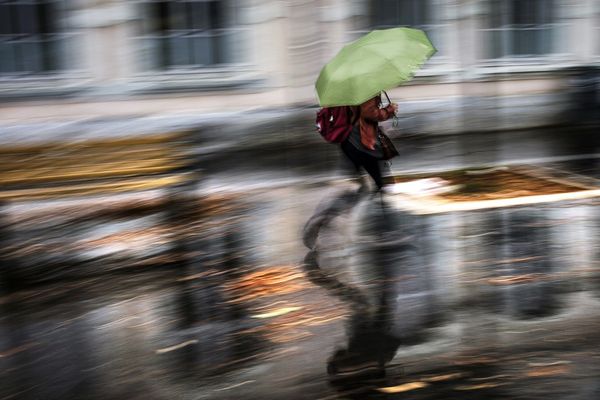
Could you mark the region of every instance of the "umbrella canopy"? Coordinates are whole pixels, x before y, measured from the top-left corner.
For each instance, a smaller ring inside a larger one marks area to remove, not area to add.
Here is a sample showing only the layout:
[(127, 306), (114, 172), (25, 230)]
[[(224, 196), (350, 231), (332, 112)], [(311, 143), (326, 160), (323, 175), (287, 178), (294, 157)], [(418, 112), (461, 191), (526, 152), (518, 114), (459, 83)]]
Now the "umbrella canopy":
[(422, 30), (409, 28), (395, 28), (383, 30), (376, 30), (345, 46), (321, 71), (316, 83), (316, 89), (319, 102), (322, 107), (348, 105), (358, 105), (370, 99), (378, 94), (383, 90), (388, 90), (410, 80), (414, 74), (436, 51), (426, 35)]

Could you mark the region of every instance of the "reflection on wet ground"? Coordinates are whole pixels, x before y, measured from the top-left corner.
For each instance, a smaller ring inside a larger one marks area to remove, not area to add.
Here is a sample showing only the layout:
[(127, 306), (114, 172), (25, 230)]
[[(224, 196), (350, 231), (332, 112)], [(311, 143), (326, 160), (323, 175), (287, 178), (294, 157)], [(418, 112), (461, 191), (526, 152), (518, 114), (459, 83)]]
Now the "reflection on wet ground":
[(3, 229), (2, 286), (0, 325), (0, 399), (339, 399), (542, 399), (594, 399), (600, 397), (600, 285), (596, 239), (600, 222), (597, 202), (590, 200), (506, 209), (419, 216), (393, 208), (384, 198), (362, 193), (349, 183), (295, 185), (247, 192), (226, 197), (191, 199), (187, 210), (179, 211), (175, 225), (165, 209), (149, 200), (96, 207), (77, 205), (10, 209)]
[[(584, 312), (577, 317), (573, 307), (593, 307), (597, 300), (585, 295), (585, 278), (590, 270), (577, 264), (585, 258), (564, 252), (574, 245), (594, 247), (594, 243), (579, 237), (567, 242), (560, 242), (580, 232), (589, 215), (572, 213), (573, 208), (581, 210), (590, 205), (562, 204), (558, 206), (470, 212), (459, 216), (416, 216), (393, 210), (376, 199), (360, 203), (359, 220), (354, 245), (359, 247), (347, 267), (354, 270), (356, 287), (346, 287), (343, 292), (350, 293), (355, 289), (361, 295), (346, 296), (354, 311), (348, 322), (346, 347), (336, 351), (329, 361), (328, 370), (332, 384), (341, 390), (344, 398), (382, 398), (410, 391), (410, 398), (542, 398), (549, 390), (558, 394), (556, 398), (584, 398), (599, 391), (597, 381), (600, 366), (592, 332), (598, 327), (598, 314)], [(306, 261), (309, 271), (318, 268), (316, 244), (310, 240), (308, 245), (313, 247)], [(314, 223), (326, 230), (324, 213), (318, 213)], [(340, 287), (328, 283), (322, 287), (339, 296)], [(579, 360), (589, 358), (591, 362), (584, 366), (569, 358), (575, 354)], [(579, 384), (573, 386), (565, 379), (577, 379)], [(330, 237), (326, 237), (324, 247), (331, 246)], [(576, 375), (573, 368), (587, 372)], [(342, 194), (332, 205), (349, 194)], [(365, 302), (364, 294), (372, 296)]]

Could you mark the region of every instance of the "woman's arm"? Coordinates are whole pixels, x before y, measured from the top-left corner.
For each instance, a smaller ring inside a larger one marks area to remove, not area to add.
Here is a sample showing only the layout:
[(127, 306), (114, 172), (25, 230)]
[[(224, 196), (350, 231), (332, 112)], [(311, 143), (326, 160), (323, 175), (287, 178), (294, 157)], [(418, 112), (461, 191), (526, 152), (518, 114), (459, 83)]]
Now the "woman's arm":
[(396, 108), (392, 103), (386, 107), (381, 109), (379, 107), (380, 100), (379, 96), (378, 96), (371, 99), (364, 103), (360, 107), (361, 113), (361, 117), (367, 120), (375, 122), (384, 121), (390, 118), (394, 115)]

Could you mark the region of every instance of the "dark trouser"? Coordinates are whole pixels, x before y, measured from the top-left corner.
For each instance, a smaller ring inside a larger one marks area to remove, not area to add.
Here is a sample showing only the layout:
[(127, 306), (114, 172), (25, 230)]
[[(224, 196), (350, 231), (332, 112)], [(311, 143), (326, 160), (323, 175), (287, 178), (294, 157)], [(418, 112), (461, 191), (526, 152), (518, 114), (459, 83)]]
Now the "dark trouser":
[(379, 164), (379, 159), (355, 148), (348, 140), (341, 143), (341, 148), (343, 152), (353, 164), (357, 172), (360, 172), (360, 166), (364, 168), (374, 181), (378, 189), (382, 189), (383, 183), (382, 175)]

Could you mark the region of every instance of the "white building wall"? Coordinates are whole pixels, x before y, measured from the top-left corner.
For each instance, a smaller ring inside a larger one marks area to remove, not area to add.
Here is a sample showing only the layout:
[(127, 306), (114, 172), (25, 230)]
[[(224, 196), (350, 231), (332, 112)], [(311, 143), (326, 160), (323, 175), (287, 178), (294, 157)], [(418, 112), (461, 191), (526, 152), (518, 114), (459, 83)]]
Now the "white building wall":
[[(41, 77), (33, 76), (11, 79), (0, 76), (0, 126), (37, 121), (62, 122), (89, 117), (139, 116), (158, 115), (175, 119), (182, 114), (204, 114), (315, 105), (314, 82), (321, 68), (342, 46), (368, 27), (366, 0), (288, 0), (232, 0), (239, 15), (238, 27), (245, 35), (234, 51), (241, 62), (225, 68), (208, 68), (185, 73), (148, 71), (135, 37), (141, 14), (135, 1), (101, 0), (75, 0), (67, 18), (78, 39), (74, 44), (75, 59), (70, 60), (79, 67), (67, 73)], [(485, 61), (486, 36), (482, 33), (489, 10), (486, 0), (434, 0), (436, 34), (440, 51), (412, 82), (391, 92), (392, 96), (401, 102), (401, 109), (416, 115), (437, 114), (436, 122), (420, 124), (418, 130), (428, 133), (444, 133), (485, 128), (482, 124), (497, 123), (487, 129), (525, 127), (549, 123), (564, 100), (565, 77), (559, 70), (569, 66), (600, 63), (600, 6), (598, 0), (556, 0), (559, 19), (556, 40), (559, 53), (531, 62), (507, 64)], [(516, 120), (509, 117), (511, 104), (527, 104), (523, 97), (532, 96), (531, 107)], [(476, 121), (464, 119), (465, 107), (482, 106)], [(496, 121), (485, 118), (488, 111), (496, 114)], [(509, 107), (503, 112), (496, 112), (498, 107)], [(496, 100), (477, 102), (481, 98)]]

